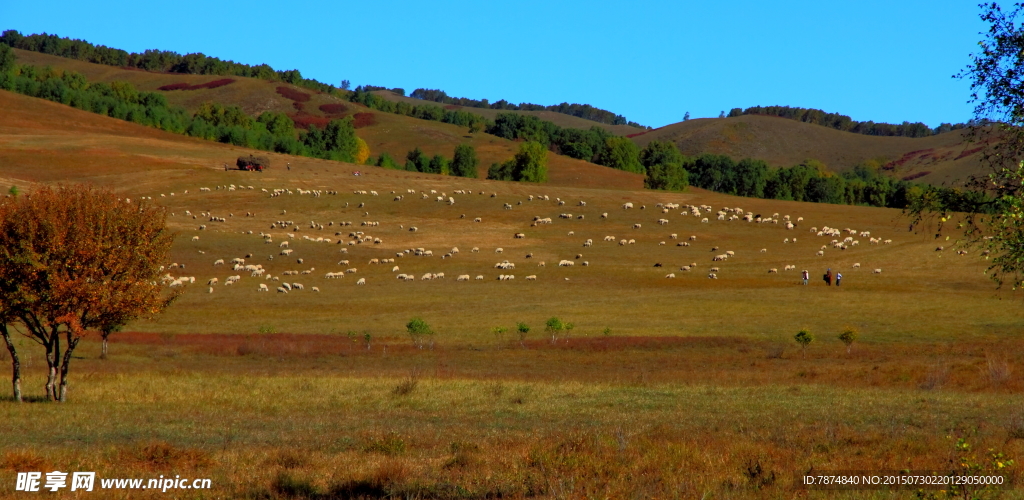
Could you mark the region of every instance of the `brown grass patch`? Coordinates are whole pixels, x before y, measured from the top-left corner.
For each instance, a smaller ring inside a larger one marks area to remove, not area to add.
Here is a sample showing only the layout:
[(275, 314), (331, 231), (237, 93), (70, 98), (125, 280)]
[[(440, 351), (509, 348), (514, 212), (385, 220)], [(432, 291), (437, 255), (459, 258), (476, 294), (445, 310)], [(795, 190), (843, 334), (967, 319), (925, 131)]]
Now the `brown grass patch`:
[(277, 93), (286, 98), (294, 101), (303, 102), (308, 102), (311, 98), (310, 94), (285, 86), (279, 86), (275, 89)]
[(0, 459), (0, 469), (10, 470), (16, 472), (27, 472), (49, 470), (49, 465), (46, 459), (38, 455), (31, 451), (23, 450), (13, 450), (5, 453)]
[(343, 104), (333, 103), (335, 104), (323, 104), (318, 107), (320, 111), (326, 114), (332, 114), (339, 115), (348, 112), (348, 107)]
[(157, 441), (147, 444), (122, 450), (120, 454), (122, 462), (129, 462), (155, 470), (181, 469), (179, 468), (195, 469), (209, 467), (212, 463), (207, 452), (192, 448), (184, 449), (163, 441)]

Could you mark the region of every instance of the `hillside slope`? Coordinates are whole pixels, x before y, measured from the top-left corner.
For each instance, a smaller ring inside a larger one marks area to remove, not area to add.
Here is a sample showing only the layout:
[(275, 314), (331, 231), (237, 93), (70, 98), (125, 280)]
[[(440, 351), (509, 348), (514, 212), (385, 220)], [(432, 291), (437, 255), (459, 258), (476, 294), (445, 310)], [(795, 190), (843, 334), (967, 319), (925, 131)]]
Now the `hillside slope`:
[[(493, 121), (499, 113), (510, 113), (534, 116), (542, 120), (549, 121), (563, 128), (589, 129), (595, 125), (617, 135), (626, 135), (635, 134), (644, 130), (632, 126), (624, 125), (611, 125), (552, 111), (534, 111), (504, 110), (470, 107), (455, 105), (446, 105), (435, 103), (449, 110), (459, 110), (477, 114)], [(432, 102), (396, 94), (389, 91), (383, 90), (372, 93), (395, 102), (405, 102), (415, 105), (419, 105)]]
[[(41, 99), (0, 90), (0, 109), (4, 109), (4, 120), (0, 122), (0, 181), (13, 179), (32, 182), (54, 182), (64, 180), (88, 180), (102, 184), (123, 182), (122, 175), (139, 179), (171, 175), (163, 170), (222, 169), (224, 163), (232, 163), (236, 157), (253, 151), (244, 148), (179, 135), (87, 112)], [(551, 154), (549, 160), (549, 185), (619, 189), (643, 189), (642, 176)], [(458, 127), (434, 122), (424, 122), (424, 129), (415, 132), (432, 140), (424, 149), (428, 154), (443, 153), (450, 156), (455, 144), (462, 140), (475, 145), (482, 160), (510, 155), (516, 146), (514, 142), (482, 134), (466, 138)], [(268, 154), (277, 167), (289, 162), (296, 166), (320, 166), (330, 172), (350, 174), (354, 169), (394, 178), (434, 178), (439, 176), (283, 155)], [(372, 145), (389, 140), (401, 145), (401, 137), (380, 125), (360, 129), (359, 133)]]
[(890, 163), (894, 173), (898, 178), (912, 177), (916, 180), (938, 185), (956, 180), (981, 171), (976, 146), (963, 144), (963, 132), (959, 131), (921, 138), (867, 136), (777, 117), (747, 115), (722, 119), (696, 119), (677, 123), (635, 136), (633, 140), (642, 147), (654, 140), (668, 140), (674, 142), (684, 154), (693, 155), (704, 153), (724, 154), (736, 158), (758, 158), (778, 167), (795, 165), (807, 159), (818, 159), (836, 171), (844, 171), (868, 159), (883, 159)]
[[(91, 82), (129, 81), (140, 90), (162, 92), (171, 104), (194, 111), (203, 103), (209, 101), (238, 106), (253, 116), (268, 111), (289, 113), (298, 123), (312, 123), (323, 126), (329, 119), (361, 114), (361, 119), (357, 121), (357, 134), (367, 142), (373, 156), (386, 152), (401, 163), (410, 150), (419, 147), (428, 155), (440, 154), (451, 159), (456, 144), (467, 143), (475, 147), (480, 160), (479, 175), (485, 178), (487, 169), (493, 163), (508, 160), (518, 151), (519, 143), (482, 133), (468, 134), (465, 127), (375, 111), (360, 105), (277, 82), (232, 76), (233, 83), (215, 88), (188, 90), (158, 91), (159, 87), (182, 83), (198, 85), (222, 79), (218, 76), (158, 73), (117, 68), (27, 51), (15, 50), (19, 63), (71, 70), (84, 74)], [(554, 154), (549, 154), (549, 179), (552, 184), (584, 187), (640, 189), (644, 186), (641, 176)], [(291, 99), (278, 92), (278, 87), (285, 87), (298, 94), (299, 100)]]

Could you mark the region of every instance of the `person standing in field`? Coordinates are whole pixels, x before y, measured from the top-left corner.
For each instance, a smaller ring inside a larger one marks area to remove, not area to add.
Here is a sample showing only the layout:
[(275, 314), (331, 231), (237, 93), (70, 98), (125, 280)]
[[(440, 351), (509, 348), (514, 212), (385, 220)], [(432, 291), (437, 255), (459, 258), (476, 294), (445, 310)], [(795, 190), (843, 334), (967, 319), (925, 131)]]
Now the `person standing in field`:
[(832, 279), (832, 275), (831, 270), (829, 267), (823, 278), (826, 283), (827, 286), (831, 286)]
[(840, 281), (841, 283), (842, 276), (841, 272), (837, 272), (835, 279), (835, 284), (838, 288), (840, 285)]
[(809, 274), (808, 270), (803, 270), (802, 273), (802, 283), (803, 285), (807, 285), (809, 280)]

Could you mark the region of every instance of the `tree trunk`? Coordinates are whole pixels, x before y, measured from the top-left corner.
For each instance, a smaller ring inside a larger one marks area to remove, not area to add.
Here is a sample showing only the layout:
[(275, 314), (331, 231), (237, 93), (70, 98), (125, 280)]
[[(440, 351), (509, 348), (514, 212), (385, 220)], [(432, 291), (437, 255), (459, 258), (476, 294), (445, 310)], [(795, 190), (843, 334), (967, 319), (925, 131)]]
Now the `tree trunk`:
[(52, 332), (51, 336), (46, 343), (46, 358), (48, 369), (47, 381), (45, 386), (47, 398), (52, 401), (57, 400), (57, 373), (60, 356), (60, 338), (58, 332)]
[[(60, 383), (59, 396), (58, 400), (62, 403), (66, 401), (68, 381), (69, 364), (70, 364), (72, 353), (76, 346), (80, 338), (73, 338), (69, 338), (67, 347), (63, 357), (62, 363), (60, 367)], [(70, 337), (71, 333), (69, 331), (68, 336)]]
[(20, 367), (20, 362), (13, 342), (9, 334), (6, 323), (0, 322), (0, 334), (3, 338), (12, 358), (12, 376), (13, 398), (15, 402), (22, 402)]
[(108, 340), (109, 332), (102, 332), (102, 343), (101, 354), (100, 359), (107, 359), (108, 353)]

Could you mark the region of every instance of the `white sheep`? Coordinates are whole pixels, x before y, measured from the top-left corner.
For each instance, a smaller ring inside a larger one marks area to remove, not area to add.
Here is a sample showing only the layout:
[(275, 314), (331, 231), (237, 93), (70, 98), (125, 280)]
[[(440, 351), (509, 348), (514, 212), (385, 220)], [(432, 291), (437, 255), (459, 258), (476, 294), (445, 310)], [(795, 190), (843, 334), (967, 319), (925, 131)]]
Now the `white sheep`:
[(359, 278), (361, 279), (357, 280), (356, 285), (365, 285), (366, 281), (365, 278)]

